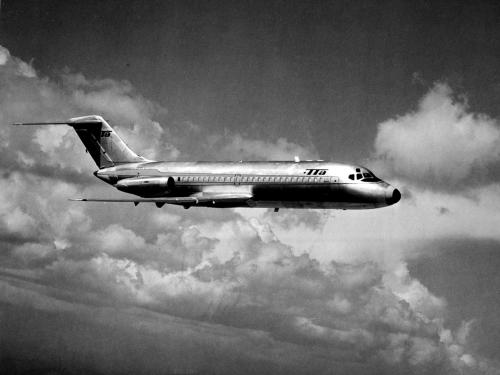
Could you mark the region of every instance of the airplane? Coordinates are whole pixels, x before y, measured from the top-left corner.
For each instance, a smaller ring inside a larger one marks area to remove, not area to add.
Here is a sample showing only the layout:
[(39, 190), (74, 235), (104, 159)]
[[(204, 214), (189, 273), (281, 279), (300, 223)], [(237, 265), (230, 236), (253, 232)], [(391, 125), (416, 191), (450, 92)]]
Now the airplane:
[(112, 199), (100, 198), (76, 198), (70, 200), (88, 202), (130, 202), (137, 206), (140, 203), (155, 203), (159, 209), (166, 204), (180, 205), (187, 209), (191, 207), (215, 207), (219, 208), (250, 207), (274, 208), (275, 213), (281, 208), (331, 209), (368, 209), (390, 206), (402, 199), (399, 190), (378, 178), (369, 170), (361, 166), (309, 160), (301, 162), (296, 156), (294, 161), (251, 161), (215, 162), (201, 161), (195, 162), (153, 161), (138, 155), (130, 149), (103, 117), (95, 115), (72, 118), (66, 121), (18, 123), (12, 125), (68, 125), (74, 129), (99, 169), (93, 173), (96, 177), (124, 192), (133, 194), (133, 197)]

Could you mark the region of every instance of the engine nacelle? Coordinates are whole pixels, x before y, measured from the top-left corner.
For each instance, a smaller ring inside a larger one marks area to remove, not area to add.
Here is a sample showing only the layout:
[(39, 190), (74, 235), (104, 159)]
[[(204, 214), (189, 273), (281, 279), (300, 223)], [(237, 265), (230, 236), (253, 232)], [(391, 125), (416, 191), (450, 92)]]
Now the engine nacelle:
[(175, 182), (173, 177), (135, 177), (133, 178), (128, 178), (118, 181), (114, 186), (119, 190), (145, 197), (160, 196), (172, 192), (175, 188)]

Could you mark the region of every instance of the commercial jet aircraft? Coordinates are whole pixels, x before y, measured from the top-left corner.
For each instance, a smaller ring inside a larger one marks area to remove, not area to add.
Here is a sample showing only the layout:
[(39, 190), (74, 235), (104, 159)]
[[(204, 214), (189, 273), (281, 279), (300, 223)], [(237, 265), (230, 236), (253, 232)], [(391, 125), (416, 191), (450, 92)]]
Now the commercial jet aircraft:
[(68, 121), (56, 122), (17, 123), (13, 125), (69, 125), (74, 129), (99, 168), (94, 174), (98, 178), (124, 192), (136, 195), (132, 197), (111, 199), (97, 198), (78, 198), (73, 200), (89, 202), (130, 202), (136, 205), (145, 202), (153, 202), (159, 208), (166, 204), (180, 205), (185, 208), (194, 207), (259, 207), (274, 208), (275, 212), (280, 208), (345, 209), (364, 209), (384, 207), (397, 203), (401, 197), (400, 191), (376, 177), (372, 172), (361, 166), (318, 161), (300, 161), (297, 157), (292, 161), (246, 162), (242, 161), (230, 162), (164, 162), (148, 160), (132, 151), (123, 141), (103, 117), (95, 115), (72, 118)]

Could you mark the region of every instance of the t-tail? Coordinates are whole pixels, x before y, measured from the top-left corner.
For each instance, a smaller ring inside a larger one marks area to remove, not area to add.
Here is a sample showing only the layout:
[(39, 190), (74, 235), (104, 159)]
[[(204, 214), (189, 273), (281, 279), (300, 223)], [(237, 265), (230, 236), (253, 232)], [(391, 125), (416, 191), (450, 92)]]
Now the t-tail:
[(17, 123), (13, 125), (68, 125), (74, 128), (79, 137), (94, 160), (99, 169), (111, 167), (122, 164), (144, 162), (149, 161), (138, 155), (130, 149), (107, 122), (100, 116), (92, 115), (72, 118), (67, 121), (47, 122)]

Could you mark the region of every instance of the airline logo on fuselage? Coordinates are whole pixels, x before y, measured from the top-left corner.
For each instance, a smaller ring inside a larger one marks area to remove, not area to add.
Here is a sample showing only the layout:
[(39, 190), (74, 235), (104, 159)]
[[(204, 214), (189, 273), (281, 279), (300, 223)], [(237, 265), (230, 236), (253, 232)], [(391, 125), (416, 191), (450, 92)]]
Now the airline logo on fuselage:
[(328, 169), (306, 169), (303, 173), (306, 175), (325, 175), (327, 173)]

